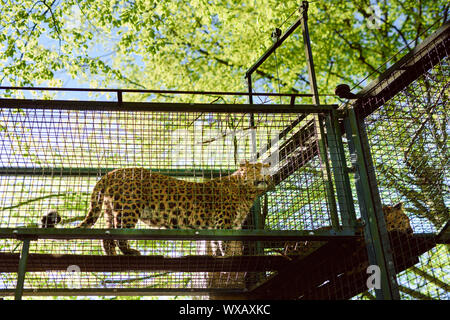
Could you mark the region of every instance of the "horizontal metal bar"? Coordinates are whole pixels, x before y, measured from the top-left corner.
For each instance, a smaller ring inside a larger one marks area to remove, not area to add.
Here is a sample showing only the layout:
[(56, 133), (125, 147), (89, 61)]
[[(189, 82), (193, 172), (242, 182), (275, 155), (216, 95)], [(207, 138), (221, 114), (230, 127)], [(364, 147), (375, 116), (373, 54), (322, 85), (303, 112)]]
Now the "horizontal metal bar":
[[(148, 271), (193, 272), (254, 272), (277, 271), (283, 269), (290, 260), (287, 256), (277, 255), (214, 256), (200, 255), (187, 255), (179, 257), (167, 257), (159, 255), (145, 255), (141, 256), (119, 255), (104, 255), (42, 254), (38, 254), (32, 253), (27, 256), (26, 272), (67, 271), (67, 266), (76, 265), (80, 268), (80, 272), (141, 272)], [(17, 273), (22, 260), (19, 253), (0, 253), (0, 273)]]
[(245, 77), (248, 78), (270, 55), (289, 37), (301, 24), (303, 17), (300, 15), (294, 23), (282, 34), (278, 40), (271, 45), (267, 51), (263, 53), (263, 54), (246, 72)]
[(180, 229), (164, 229), (160, 230), (154, 229), (80, 229), (76, 228), (72, 229), (62, 228), (0, 228), (0, 238), (15, 238), (22, 239), (26, 238), (39, 239), (107, 239), (152, 240), (229, 240), (252, 241), (290, 241), (313, 240), (328, 240), (340, 238), (344, 239), (359, 238), (351, 229), (345, 229), (340, 231), (326, 230), (277, 231), (259, 230), (202, 230)]
[(164, 103), (142, 102), (129, 102), (101, 101), (84, 101), (62, 100), (45, 100), (23, 99), (0, 99), (0, 108), (40, 109), (70, 110), (93, 111), (132, 111), (155, 112), (197, 112), (220, 113), (309, 113), (328, 112), (339, 107), (338, 105), (328, 104), (324, 105), (306, 104), (299, 104), (295, 105), (287, 104), (211, 104), (189, 103)]
[[(112, 289), (104, 288), (67, 289), (58, 289), (24, 289), (23, 296), (181, 296), (185, 295), (189, 296), (196, 295), (206, 295), (215, 294), (219, 295), (224, 294), (241, 294), (246, 292), (242, 289), (222, 289), (190, 288), (129, 288), (131, 289), (123, 288)], [(15, 289), (0, 289), (0, 296), (10, 296), (14, 295)]]
[[(76, 92), (93, 92), (136, 93), (170, 94), (181, 94), (204, 95), (214, 95), (237, 96), (247, 96), (251, 94), (248, 92), (233, 92), (211, 91), (191, 91), (169, 90), (162, 90), (140, 89), (118, 89), (96, 88), (72, 88), (50, 87), (24, 87), (4, 86), (0, 86), (0, 90), (34, 91), (53, 91)], [(257, 96), (275, 96), (298, 97), (309, 97), (313, 94), (303, 93), (273, 93), (253, 92), (252, 95)], [(331, 97), (335, 95), (330, 94)]]
[[(42, 168), (20, 167), (0, 167), (0, 176), (50, 176), (54, 177), (63, 176), (91, 176), (91, 177), (103, 175), (117, 168), (81, 168), (69, 167), (65, 168), (61, 167), (53, 168)], [(230, 174), (234, 171), (232, 170), (209, 169), (200, 168), (196, 169), (149, 169), (150, 171), (170, 176), (179, 177), (197, 177), (206, 178), (217, 177)]]

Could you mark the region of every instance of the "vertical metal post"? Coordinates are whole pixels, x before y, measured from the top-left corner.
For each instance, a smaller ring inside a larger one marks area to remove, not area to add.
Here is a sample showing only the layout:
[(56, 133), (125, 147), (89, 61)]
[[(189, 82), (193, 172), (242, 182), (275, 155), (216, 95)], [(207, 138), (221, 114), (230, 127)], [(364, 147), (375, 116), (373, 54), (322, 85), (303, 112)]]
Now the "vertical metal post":
[[(339, 219), (338, 217), (336, 200), (334, 195), (334, 191), (330, 167), (325, 140), (324, 123), (324, 118), (320, 115), (316, 115), (316, 123), (319, 130), (319, 139), (318, 143), (320, 156), (321, 160), (322, 158), (325, 183), (325, 190), (328, 201), (328, 205), (330, 206), (330, 211), (332, 227), (336, 230), (339, 228)], [(308, 18), (307, 12), (308, 10), (308, 1), (303, 1), (301, 6), (302, 22), (302, 30), (309, 78), (310, 88), (313, 95), (312, 99), (314, 104), (318, 105), (320, 104), (316, 79), (313, 59), (307, 22)]]
[(24, 239), (18, 268), (18, 274), (16, 287), (15, 296), (15, 300), (21, 300), (23, 293), (24, 283), (25, 279), (27, 262), (28, 258), (30, 242), (30, 239)]
[[(258, 197), (255, 201), (250, 211), (252, 217), (254, 229), (263, 229), (264, 227), (265, 221), (262, 220), (260, 198)], [(250, 115), (249, 123), (251, 135), (251, 143), (253, 159), (255, 162), (258, 158), (256, 140), (256, 132), (254, 128), (255, 126), (254, 115), (252, 112)], [(248, 245), (248, 249), (250, 254), (257, 255), (263, 254), (263, 249), (261, 241), (257, 241)], [(249, 104), (253, 104), (252, 85), (252, 77), (251, 73), (247, 75), (249, 98)], [(257, 281), (262, 280), (264, 275), (262, 273), (256, 275)], [(252, 279), (246, 276), (248, 286), (251, 283)]]
[(378, 266), (380, 270), (380, 289), (375, 288), (376, 298), (382, 300), (396, 300), (400, 299), (390, 243), (386, 228), (382, 206), (372, 162), (370, 152), (367, 135), (362, 120), (358, 118), (353, 109), (348, 109), (348, 116), (345, 120), (345, 126), (350, 148), (352, 163), (356, 167), (355, 181), (362, 219), (365, 222), (364, 231), (366, 246), (368, 251), (369, 264)]
[(249, 96), (249, 104), (253, 104), (252, 86), (252, 75), (250, 74), (248, 74), (247, 79), (248, 88)]
[(337, 196), (340, 210), (342, 223), (343, 227), (356, 228), (356, 217), (351, 188), (345, 157), (345, 152), (342, 141), (342, 135), (336, 112), (337, 111), (333, 111), (328, 115), (326, 117), (327, 135), (327, 139), (334, 176)]
[[(251, 144), (253, 159), (255, 162), (258, 157), (257, 153), (256, 136), (255, 126), (254, 115), (253, 113), (250, 113), (249, 124), (251, 135)], [(249, 104), (253, 104), (252, 85), (252, 79), (251, 75), (248, 75), (247, 80), (248, 80), (249, 100)]]
[[(252, 160), (256, 161), (258, 157), (257, 153), (256, 136), (256, 132), (254, 128), (255, 127), (254, 114), (250, 113), (249, 123), (251, 135), (251, 145), (253, 158)], [(252, 213), (253, 223), (256, 229), (262, 229), (264, 223), (261, 219), (261, 213), (260, 202), (259, 197), (255, 202), (255, 203), (252, 209)], [(252, 87), (252, 77), (250, 73), (247, 77), (248, 84), (249, 98), (249, 104), (253, 104)]]
[(301, 9), (302, 17), (302, 31), (306, 56), (308, 71), (310, 85), (313, 96), (313, 104), (319, 104), (319, 99), (316, 79), (313, 59), (311, 47), (310, 42), (309, 31), (307, 22), (308, 18), (308, 5), (309, 5), (307, 1), (303, 1), (301, 6), (302, 10)]

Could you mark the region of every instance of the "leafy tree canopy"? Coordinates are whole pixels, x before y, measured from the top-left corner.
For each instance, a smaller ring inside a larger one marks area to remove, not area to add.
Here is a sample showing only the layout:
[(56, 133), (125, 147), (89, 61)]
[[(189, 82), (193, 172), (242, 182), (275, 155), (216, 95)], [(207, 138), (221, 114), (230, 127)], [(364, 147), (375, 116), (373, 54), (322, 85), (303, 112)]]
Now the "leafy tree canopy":
[[(252, 1), (206, 1), (98, 0), (2, 0), (0, 28), (0, 85), (36, 85), (63, 86), (63, 73), (92, 87), (113, 87), (191, 90), (215, 90), (238, 91), (245, 90), (244, 73), (271, 44), (270, 34), (276, 26), (284, 31), (298, 16), (299, 1), (256, 0)], [(309, 25), (320, 93), (332, 93), (336, 84), (344, 82), (353, 86), (370, 73), (381, 71), (376, 68), (406, 45), (412, 47), (441, 25), (448, 18), (449, 4), (445, 0), (399, 1), (382, 1), (375, 3), (360, 0), (350, 1), (311, 1), (309, 12)], [(306, 67), (301, 32), (299, 29), (277, 52), (275, 56), (261, 66), (259, 72), (261, 88), (285, 92), (306, 91), (308, 87)]]

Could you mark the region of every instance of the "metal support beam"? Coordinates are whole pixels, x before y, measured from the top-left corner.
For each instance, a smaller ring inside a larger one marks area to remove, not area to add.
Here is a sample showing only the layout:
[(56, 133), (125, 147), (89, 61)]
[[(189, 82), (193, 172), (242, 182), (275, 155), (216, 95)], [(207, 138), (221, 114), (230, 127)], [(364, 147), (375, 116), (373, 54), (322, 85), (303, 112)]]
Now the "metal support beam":
[(325, 143), (326, 135), (324, 129), (324, 120), (322, 116), (316, 115), (316, 125), (319, 129), (319, 138), (318, 140), (319, 156), (321, 160), (321, 166), (324, 184), (325, 191), (329, 208), (331, 219), (332, 226), (334, 230), (339, 230), (339, 220), (334, 188), (333, 183), (333, 179), (331, 173), (330, 162), (328, 156), (326, 142)]
[(356, 169), (355, 178), (355, 182), (357, 190), (357, 194), (360, 205), (361, 216), (365, 224), (364, 228), (364, 232), (368, 255), (370, 265), (377, 265), (380, 269), (381, 289), (375, 288), (376, 298), (382, 300), (396, 300), (400, 299), (393, 260), (392, 252), (383, 214), (381, 200), (379, 194), (369, 148), (367, 136), (362, 120), (358, 119), (353, 109), (349, 109), (348, 112), (349, 117), (345, 119), (345, 124), (352, 162)]
[(21, 300), (23, 293), (24, 284), (26, 272), (27, 262), (29, 253), (30, 239), (24, 239), (20, 258), (19, 263), (17, 281), (15, 293), (15, 300)]
[(22, 99), (4, 99), (0, 98), (0, 108), (25, 109), (40, 109), (59, 110), (98, 111), (145, 112), (180, 112), (184, 113), (197, 112), (222, 113), (288, 113), (292, 114), (297, 113), (307, 113), (328, 112), (339, 107), (338, 105), (332, 104), (318, 106), (314, 104), (298, 104), (294, 105), (288, 104), (221, 104), (199, 103), (176, 103), (142, 102), (130, 102), (104, 101), (84, 101), (62, 100), (44, 100)]
[(325, 120), (327, 128), (327, 139), (334, 176), (334, 179), (341, 217), (343, 227), (356, 228), (356, 217), (350, 181), (346, 165), (345, 152), (342, 141), (342, 135), (336, 112), (330, 113), (332, 114), (327, 115)]
[[(326, 135), (324, 130), (325, 120), (323, 116), (317, 114), (315, 115), (317, 127), (319, 129), (318, 138), (319, 154), (322, 161), (322, 169), (324, 177), (326, 195), (328, 200), (328, 204), (330, 211), (332, 226), (336, 231), (339, 227), (339, 220), (337, 211), (337, 207), (331, 173), (330, 164), (328, 157), (326, 141)], [(313, 104), (319, 106), (320, 104), (314, 66), (307, 21), (308, 21), (308, 2), (303, 0), (301, 8), (301, 21), (303, 37), (309, 80), (310, 88), (312, 95)]]
[[(91, 167), (33, 167), (0, 167), (0, 176), (34, 176), (67, 177), (72, 177), (70, 176), (79, 177), (96, 177), (101, 176), (113, 170), (118, 169), (113, 167), (109, 168)], [(155, 168), (146, 168), (152, 172), (175, 177), (213, 178), (227, 175), (234, 172), (224, 169), (209, 169), (197, 168), (188, 169), (166, 168), (157, 169)]]
[(307, 21), (308, 19), (308, 7), (309, 5), (307, 1), (303, 1), (301, 7), (302, 21), (301, 26), (302, 24), (302, 29), (306, 59), (307, 63), (309, 80), (310, 84), (310, 88), (313, 95), (313, 103), (319, 106), (319, 100), (317, 84), (312, 53), (310, 42), (309, 30)]
[[(69, 266), (75, 265), (79, 267), (81, 272), (100, 272), (104, 273), (115, 272), (126, 272), (132, 270), (135, 272), (155, 272), (163, 270), (173, 272), (216, 272), (220, 270), (228, 272), (256, 272), (277, 271), (282, 269), (289, 263), (289, 259), (281, 255), (249, 255), (235, 256), (187, 255), (176, 257), (167, 257), (160, 255), (146, 255), (138, 256), (120, 255), (116, 256), (110, 255), (101, 255), (45, 254), (41, 254), (31, 253), (28, 258), (27, 265), (27, 272), (37, 272), (58, 271), (67, 272)], [(20, 259), (19, 254), (13, 253), (0, 253), (0, 273), (8, 273), (17, 272)]]
[[(251, 141), (252, 161), (256, 161), (258, 159), (259, 155), (257, 152), (256, 130), (255, 127), (254, 114), (250, 112), (249, 117), (249, 126), (251, 129)], [(256, 229), (263, 229), (264, 222), (261, 219), (260, 200), (257, 198), (252, 208), (251, 212), (253, 220), (253, 224)], [(249, 99), (249, 105), (253, 105), (252, 86), (252, 78), (250, 73), (247, 78), (248, 83)]]
[[(250, 211), (250, 214), (253, 221), (252, 222), (253, 229), (260, 230), (264, 229), (265, 220), (264, 222), (262, 219), (260, 200), (259, 196), (255, 201)], [(252, 161), (257, 161), (259, 155), (257, 151), (256, 130), (255, 125), (254, 114), (250, 112), (249, 119), (249, 126), (251, 129), (251, 141)], [(247, 249), (248, 249), (250, 254), (258, 255), (263, 253), (262, 243), (260, 241), (256, 241), (256, 242), (249, 244)], [(253, 106), (252, 85), (252, 74), (247, 75), (249, 98), (249, 104)]]
[(171, 240), (175, 241), (186, 240), (196, 241), (201, 240), (245, 241), (290, 241), (313, 240), (317, 241), (328, 240), (339, 238), (353, 238), (357, 237), (354, 232), (347, 230), (336, 231), (330, 230), (301, 230), (297, 231), (273, 230), (233, 230), (229, 229), (207, 230), (177, 229), (89, 229), (76, 228), (74, 229), (60, 228), (0, 228), (0, 238), (16, 238), (20, 239), (24, 238), (43, 239), (114, 239), (119, 240), (123, 239), (132, 240)]
[[(215, 288), (141, 288), (94, 288), (72, 289), (67, 289), (54, 288), (50, 289), (28, 289), (23, 292), (25, 296), (103, 296), (194, 296), (192, 295), (198, 296), (216, 294), (244, 294), (247, 292), (242, 289), (237, 289), (231, 288), (227, 289)], [(0, 290), (0, 296), (10, 296), (14, 294), (13, 290), (7, 289), (3, 290)]]
[(256, 71), (261, 64), (286, 40), (300, 25), (302, 21), (302, 17), (300, 16), (282, 35), (278, 38), (277, 39), (266, 52), (264, 52), (262, 56), (246, 71), (246, 76), (247, 78), (251, 77), (252, 73)]

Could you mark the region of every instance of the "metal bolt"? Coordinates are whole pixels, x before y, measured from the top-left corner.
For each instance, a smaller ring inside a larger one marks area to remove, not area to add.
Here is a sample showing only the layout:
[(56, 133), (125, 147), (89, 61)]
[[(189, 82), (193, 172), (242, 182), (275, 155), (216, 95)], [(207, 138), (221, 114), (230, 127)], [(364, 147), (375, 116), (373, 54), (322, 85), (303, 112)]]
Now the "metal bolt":
[(282, 33), (281, 29), (277, 28), (275, 28), (271, 35), (272, 40), (275, 42), (277, 42), (280, 37)]

